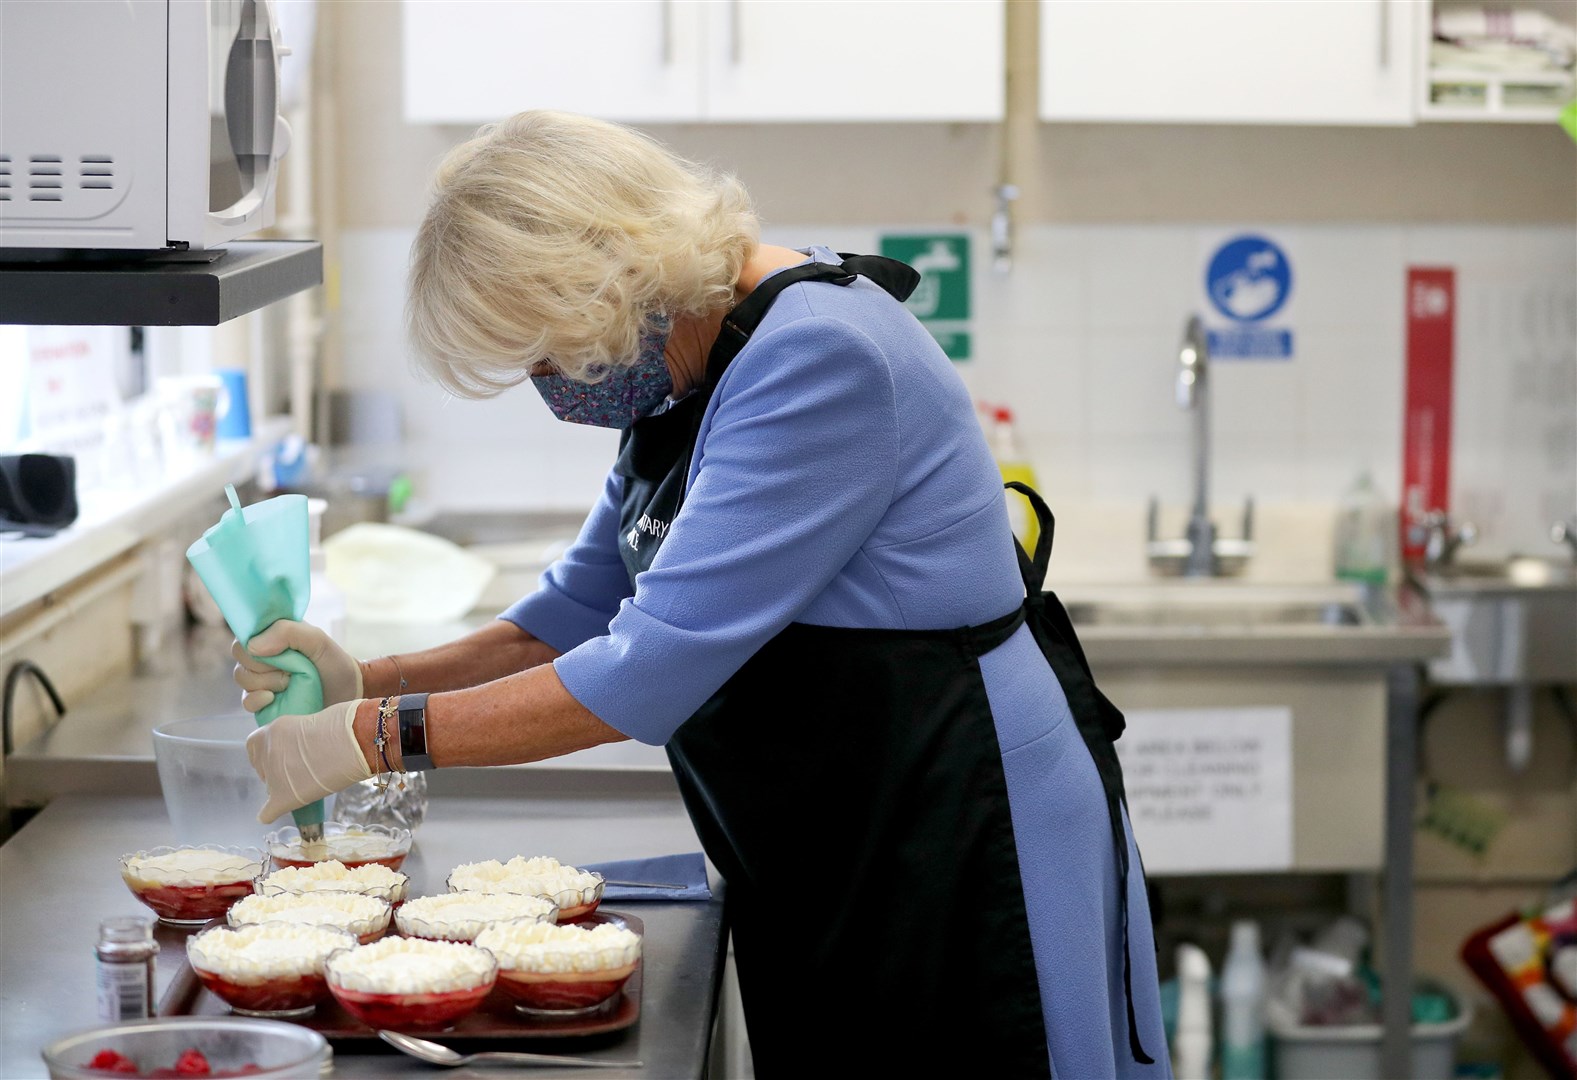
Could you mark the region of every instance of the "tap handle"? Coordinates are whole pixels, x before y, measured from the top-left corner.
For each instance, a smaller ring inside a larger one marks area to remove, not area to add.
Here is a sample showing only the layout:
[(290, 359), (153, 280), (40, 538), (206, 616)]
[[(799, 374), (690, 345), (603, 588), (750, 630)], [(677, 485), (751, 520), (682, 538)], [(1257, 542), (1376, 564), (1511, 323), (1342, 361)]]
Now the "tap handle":
[(1242, 523), (1242, 539), (1250, 542), (1253, 538), (1253, 531), (1255, 511), (1255, 500), (1251, 494), (1246, 497)]
[(1573, 558), (1577, 560), (1577, 518), (1556, 523), (1550, 530), (1551, 541), (1558, 544), (1564, 543), (1570, 548)]
[(1159, 538), (1159, 512), (1158, 497), (1152, 496), (1149, 500), (1147, 510), (1147, 540), (1153, 543)]

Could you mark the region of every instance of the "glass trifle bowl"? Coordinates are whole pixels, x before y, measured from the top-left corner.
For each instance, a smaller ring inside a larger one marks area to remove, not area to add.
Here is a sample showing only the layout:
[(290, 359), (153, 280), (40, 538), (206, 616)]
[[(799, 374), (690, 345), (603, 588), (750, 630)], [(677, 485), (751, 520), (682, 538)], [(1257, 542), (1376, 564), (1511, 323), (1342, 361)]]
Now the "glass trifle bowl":
[(255, 880), (263, 870), (264, 854), (258, 848), (211, 845), (160, 846), (123, 855), (119, 861), (122, 879), (137, 899), (156, 913), (162, 922), (177, 926), (200, 926), (225, 915), (231, 905), (255, 891)]
[(336, 928), (274, 922), (251, 924), (236, 928), (224, 926), (203, 931), (187, 940), (188, 961), (201, 983), (240, 1015), (269, 1018), (295, 1018), (309, 1015), (329, 994), (323, 966), (330, 953), (356, 946), (356, 936)]
[(519, 921), (555, 923), (558, 916), (558, 908), (551, 900), (535, 895), (503, 893), (452, 892), (408, 900), (396, 915), (396, 923), (401, 934), (407, 937), (472, 943), (483, 930), (498, 923)]
[(286, 893), (335, 892), (354, 892), (382, 898), (396, 909), (407, 898), (410, 878), (375, 861), (352, 869), (334, 859), (301, 867), (285, 867), (258, 880), (257, 891), (267, 897)]
[(480, 933), (476, 944), (494, 954), (499, 964), (498, 985), (525, 1015), (559, 1017), (595, 1014), (613, 1005), (640, 961), (642, 940), (640, 934), (611, 922), (593, 926), (516, 923), (497, 924)]
[(321, 841), (304, 841), (298, 828), (291, 826), (268, 833), (264, 846), (277, 870), (289, 867), (304, 868), (319, 863), (337, 860), (350, 870), (372, 863), (378, 863), (393, 871), (399, 871), (412, 846), (412, 835), (409, 829), (377, 825), (350, 825), (338, 822), (325, 822)]
[(452, 892), (509, 893), (540, 896), (552, 900), (559, 910), (558, 922), (573, 922), (590, 916), (600, 904), (604, 883), (601, 874), (566, 865), (551, 857), (539, 856), (528, 859), (517, 855), (506, 863), (493, 860), (459, 865), (452, 870), (447, 880), (447, 887)]
[(313, 926), (326, 926), (345, 931), (356, 937), (358, 944), (367, 944), (383, 936), (391, 923), (392, 907), (386, 899), (368, 894), (330, 891), (312, 891), (300, 893), (257, 894), (242, 899), (229, 909), (226, 917), (229, 925), (233, 927), (274, 922)]
[(346, 1010), (370, 1028), (400, 1031), (444, 1031), (482, 1004), (495, 985), (498, 967), (491, 952), (463, 943), (389, 937), (373, 944), (337, 952), (328, 958), (325, 967), (330, 992)]

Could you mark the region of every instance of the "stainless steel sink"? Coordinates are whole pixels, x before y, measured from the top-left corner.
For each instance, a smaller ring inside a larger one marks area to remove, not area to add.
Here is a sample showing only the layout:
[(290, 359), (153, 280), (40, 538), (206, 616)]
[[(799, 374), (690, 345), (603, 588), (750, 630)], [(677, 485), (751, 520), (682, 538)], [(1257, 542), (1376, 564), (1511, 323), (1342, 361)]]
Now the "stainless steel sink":
[(1452, 630), (1451, 655), (1430, 663), (1430, 678), (1441, 685), (1495, 685), (1577, 683), (1577, 570), (1570, 559), (1523, 558), (1504, 561), (1455, 564), (1420, 575), (1415, 582), (1437, 617)]
[(1260, 630), (1279, 626), (1294, 627), (1357, 627), (1371, 621), (1363, 608), (1355, 602), (1255, 603), (1189, 603), (1185, 601), (1157, 603), (1120, 603), (1075, 602), (1068, 605), (1069, 618), (1077, 625), (1109, 627), (1199, 628), (1203, 630)]

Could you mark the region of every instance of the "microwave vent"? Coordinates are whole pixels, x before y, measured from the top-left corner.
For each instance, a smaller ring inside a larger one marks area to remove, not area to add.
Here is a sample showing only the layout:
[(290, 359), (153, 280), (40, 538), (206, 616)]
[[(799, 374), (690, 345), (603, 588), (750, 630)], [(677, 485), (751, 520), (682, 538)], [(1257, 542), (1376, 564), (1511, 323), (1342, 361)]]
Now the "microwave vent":
[(59, 156), (45, 155), (37, 155), (29, 157), (28, 182), (28, 196), (30, 201), (61, 201), (62, 197), (63, 173), (62, 160)]
[(79, 158), (79, 187), (87, 189), (111, 190), (115, 185), (113, 158), (109, 155), (84, 155)]

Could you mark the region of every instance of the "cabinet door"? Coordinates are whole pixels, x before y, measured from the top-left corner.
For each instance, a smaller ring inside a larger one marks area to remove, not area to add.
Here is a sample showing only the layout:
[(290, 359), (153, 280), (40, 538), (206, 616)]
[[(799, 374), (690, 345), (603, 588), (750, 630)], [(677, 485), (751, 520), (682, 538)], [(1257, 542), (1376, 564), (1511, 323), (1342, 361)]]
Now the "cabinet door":
[(1041, 117), (1046, 120), (1293, 124), (1407, 124), (1413, 121), (1412, 88), (1415, 2), (1395, 0), (1041, 0)]
[(990, 121), (1000, 119), (1003, 108), (1004, 13), (1001, 0), (931, 0), (903, 3), (892, 0), (717, 0), (706, 5), (706, 117), (713, 120), (804, 121)]
[(480, 123), (532, 108), (555, 108), (621, 121), (695, 121), (701, 116), (700, 3), (696, 0), (542, 0), (526, 3), (506, 3), (495, 0), (404, 0), (404, 83), (406, 120), (421, 123)]

